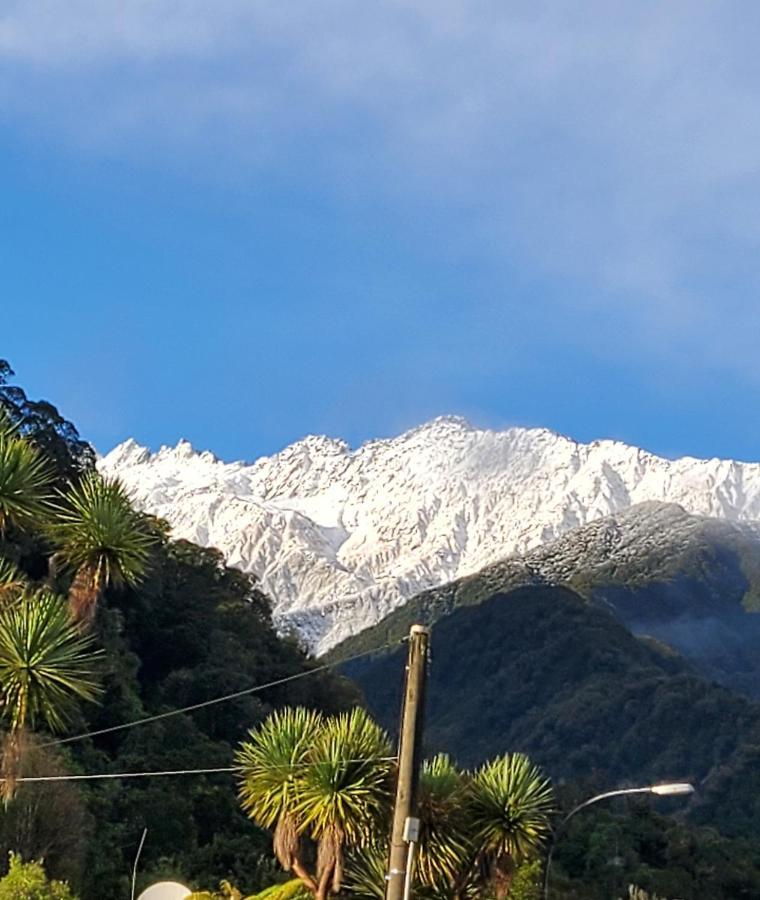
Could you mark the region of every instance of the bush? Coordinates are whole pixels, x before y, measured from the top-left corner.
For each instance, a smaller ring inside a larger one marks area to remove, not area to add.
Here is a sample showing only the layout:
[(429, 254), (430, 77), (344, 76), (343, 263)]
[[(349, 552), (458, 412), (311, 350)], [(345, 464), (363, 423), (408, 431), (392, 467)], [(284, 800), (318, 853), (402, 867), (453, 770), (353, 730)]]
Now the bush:
[(76, 900), (66, 883), (48, 879), (41, 863), (36, 861), (24, 863), (18, 854), (10, 852), (9, 873), (0, 880), (0, 900)]

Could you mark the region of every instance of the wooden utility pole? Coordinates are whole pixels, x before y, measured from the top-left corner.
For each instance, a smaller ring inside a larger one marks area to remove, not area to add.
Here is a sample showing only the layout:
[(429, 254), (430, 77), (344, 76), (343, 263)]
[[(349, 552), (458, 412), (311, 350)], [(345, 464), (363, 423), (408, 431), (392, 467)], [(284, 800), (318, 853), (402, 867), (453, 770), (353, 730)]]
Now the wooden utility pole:
[(388, 869), (386, 876), (386, 900), (403, 900), (405, 893), (405, 884), (409, 885), (406, 875), (407, 864), (411, 862), (410, 843), (416, 841), (416, 810), (427, 671), (428, 659), (429, 629), (421, 625), (413, 625), (410, 632), (406, 679), (399, 740), (398, 759), (398, 776)]

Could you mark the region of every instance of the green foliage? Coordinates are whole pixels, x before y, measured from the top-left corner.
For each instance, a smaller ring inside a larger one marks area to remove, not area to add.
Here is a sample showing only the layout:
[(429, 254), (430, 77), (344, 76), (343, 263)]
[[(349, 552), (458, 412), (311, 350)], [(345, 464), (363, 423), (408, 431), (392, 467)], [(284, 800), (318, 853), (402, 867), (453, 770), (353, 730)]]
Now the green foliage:
[(250, 733), (251, 740), (242, 744), (236, 756), (236, 761), (241, 774), (239, 792), (243, 809), (264, 828), (273, 828), (281, 818), (295, 809), (300, 775), (309, 758), (312, 745), (324, 722), (319, 712), (308, 710), (302, 707), (288, 708), (275, 712)]
[(300, 880), (296, 879), (287, 882), (281, 885), (273, 885), (249, 899), (251, 900), (306, 900), (309, 896), (309, 892), (305, 890)]
[(420, 843), (416, 856), (416, 870), (422, 883), (442, 891), (456, 882), (462, 871), (467, 867), (470, 855), (470, 838), (469, 823), (462, 813), (466, 797), (466, 779), (447, 754), (439, 754), (424, 763), (419, 788)]
[(57, 484), (61, 486), (78, 479), (81, 474), (94, 468), (96, 455), (92, 447), (80, 438), (75, 426), (64, 418), (52, 404), (46, 401), (34, 401), (29, 399), (22, 388), (11, 383), (14, 373), (7, 361), (0, 359), (0, 408), (19, 435), (30, 439), (44, 455), (54, 470)]
[(362, 708), (357, 708), (326, 720), (314, 738), (307, 765), (302, 767), (298, 782), (295, 813), (303, 829), (307, 829), (318, 840), (337, 840), (359, 845), (366, 841), (373, 829), (377, 827), (390, 799), (389, 764), (391, 749), (387, 736)]
[(275, 884), (258, 893), (244, 898), (240, 891), (226, 881), (222, 882), (218, 891), (212, 892), (199, 892), (189, 895), (188, 900), (305, 900), (311, 895), (304, 888), (300, 880), (296, 879), (282, 884)]
[[(666, 815), (644, 800), (619, 800), (608, 806), (596, 805), (575, 818), (557, 846), (552, 871), (552, 896), (560, 900), (605, 900), (626, 895), (628, 884), (635, 883), (649, 893), (686, 900), (748, 900), (760, 896), (760, 853), (755, 840), (729, 840), (711, 828), (695, 827)], [(578, 800), (595, 792), (595, 788), (587, 784), (582, 790), (577, 787), (567, 793), (564, 806), (572, 806)]]
[(9, 873), (0, 880), (0, 900), (76, 900), (66, 883), (48, 879), (41, 863), (37, 862), (24, 863), (18, 854), (10, 853)]
[(152, 545), (156, 543), (157, 537), (147, 518), (134, 510), (127, 491), (118, 479), (105, 479), (93, 472), (84, 476), (78, 484), (72, 486), (56, 509), (56, 517), (50, 528), (51, 537), (57, 548), (56, 559), (75, 575), (69, 594), (73, 610), (78, 618), (88, 618), (94, 604), (104, 587), (135, 587), (145, 574)]
[(470, 781), (467, 802), (469, 825), (473, 832), (471, 839), (477, 848), (479, 857), (492, 872), (511, 876), (517, 865), (537, 854), (551, 833), (550, 818), (554, 810), (554, 796), (550, 783), (525, 754), (513, 752), (485, 764), (476, 771)]
[(511, 883), (509, 895), (510, 900), (542, 900), (542, 884), (544, 861), (538, 858), (522, 864), (517, 870)]
[[(684, 661), (634, 637), (610, 615), (594, 608), (565, 588), (525, 587), (439, 619), (432, 633), (433, 666), (430, 673), (426, 730), (429, 749), (450, 753), (463, 765), (475, 765), (510, 746), (521, 748), (555, 778), (578, 779), (595, 773), (599, 789), (664, 780), (688, 780), (701, 785), (699, 803), (681, 804), (695, 820), (720, 826), (730, 834), (753, 833), (760, 827), (760, 778), (756, 748), (760, 746), (760, 708), (755, 704), (697, 676)], [(375, 717), (390, 729), (396, 720), (400, 697), (394, 673), (403, 665), (403, 650), (348, 664), (344, 670), (357, 680)]]
[(665, 898), (652, 894), (650, 894), (643, 890), (633, 885), (630, 884), (626, 900), (665, 900)]
[(24, 594), (19, 602), (0, 610), (0, 692), (4, 716), (13, 731), (42, 723), (52, 730), (61, 730), (70, 718), (78, 700), (92, 701), (98, 696), (99, 688), (93, 669), (93, 657), (97, 655), (92, 639), (80, 632), (71, 618), (65, 600), (46, 591)]
[(241, 773), (239, 794), (243, 808), (262, 828), (274, 828), (274, 852), (281, 866), (289, 872), (298, 847), (298, 836), (302, 823), (297, 813), (298, 791), (303, 770), (308, 764), (312, 744), (323, 725), (322, 716), (317, 712), (298, 707), (275, 712), (256, 729), (251, 731), (251, 740), (241, 745), (235, 758)]
[(378, 624), (353, 637), (331, 652), (332, 658), (342, 658), (404, 637), (413, 622), (432, 624), (457, 610), (487, 601), (494, 595), (529, 586), (541, 591), (549, 584), (567, 586), (593, 605), (612, 611), (619, 621), (637, 634), (651, 636), (687, 658), (705, 677), (760, 700), (760, 616), (751, 614), (760, 608), (760, 542), (756, 531), (733, 523), (691, 515), (674, 504), (652, 502), (581, 527), (523, 556), (512, 556), (465, 577), (418, 594)]
[[(69, 486), (57, 509), (65, 518), (35, 538), (11, 526), (0, 540), (0, 623), (4, 628), (0, 681), (8, 692), (7, 723), (29, 722), (30, 702), (36, 723), (52, 728), (67, 722), (79, 732), (96, 730), (302, 673), (313, 666), (297, 643), (280, 640), (272, 626), (269, 603), (251, 576), (226, 566), (219, 552), (169, 540), (167, 525), (134, 513), (123, 490), (91, 473), (95, 455), (50, 404), (30, 402), (22, 390), (9, 384), (10, 368), (0, 360), (0, 403), (13, 427), (0, 426), (4, 439), (23, 441), (48, 459), (58, 487)], [(71, 878), (85, 900), (130, 895), (129, 873), (143, 828), (149, 827), (138, 880), (142, 885), (163, 877), (207, 885), (225, 878), (251, 892), (277, 880), (265, 832), (254, 827), (239, 808), (230, 776), (212, 775), (182, 779), (157, 779), (84, 782), (80, 789), (88, 811), (78, 818), (72, 796), (64, 802), (61, 786), (21, 784), (0, 825), (1, 845), (37, 855), (38, 849), (26, 823), (39, 822), (36, 811), (67, 809), (76, 842), (44, 855), (52, 875)], [(90, 773), (230, 766), (234, 747), (249, 728), (286, 703), (339, 712), (355, 704), (359, 694), (346, 680), (322, 671), (311, 677), (140, 727), (66, 744), (64, 761), (47, 759), (50, 771), (78, 769)], [(106, 650), (98, 665), (104, 686), (100, 705), (69, 703), (62, 695), (74, 686), (81, 631), (62, 628), (64, 603), (49, 601), (50, 589), (84, 591), (99, 602), (93, 639)], [(17, 775), (33, 772), (34, 738), (19, 727), (4, 749), (3, 768)], [(58, 641), (58, 651), (31, 655), (25, 636), (42, 648)], [(52, 565), (46, 536), (51, 534), (60, 546)], [(46, 678), (58, 669), (67, 673), (48, 691)], [(78, 878), (83, 847), (87, 855), (83, 878)]]
[[(58, 878), (73, 884), (81, 878), (88, 843), (91, 838), (92, 824), (78, 783), (66, 780), (47, 782), (25, 782), (18, 785), (15, 795), (0, 815), (0, 859), (7, 860), (10, 851), (15, 851), (25, 860), (43, 859), (47, 870)], [(46, 741), (27, 734), (19, 775), (25, 777), (63, 777), (73, 773), (61, 752), (39, 746)]]
[[(335, 891), (339, 890), (344, 864), (344, 846), (362, 846), (368, 843), (374, 831), (381, 827), (390, 799), (389, 764), (390, 747), (386, 736), (361, 707), (328, 719), (301, 708), (274, 714), (257, 729), (251, 731), (250, 740), (242, 745), (236, 757), (240, 774), (240, 795), (243, 806), (261, 827), (275, 827), (274, 848), (277, 858), (286, 870), (293, 868), (311, 891), (324, 893), (329, 881)], [(301, 845), (304, 834), (316, 842), (318, 850), (317, 869), (315, 875), (307, 875)]]
[[(714, 823), (735, 834), (752, 834), (760, 825), (760, 713), (755, 706), (698, 678), (679, 658), (656, 643), (638, 641), (614, 621), (567, 592), (540, 587), (489, 601), (504, 573), (494, 572), (492, 582), (475, 577), (426, 595), (424, 608), (413, 602), (398, 615), (440, 621), (435, 630), (429, 736), (432, 749), (451, 749), (461, 763), (475, 765), (509, 745), (524, 748), (557, 775), (572, 777), (595, 770), (594, 790), (641, 778), (707, 778), (690, 818)], [(64, 572), (49, 566), (49, 546), (11, 525), (0, 543), (0, 614), (36, 594), (42, 583), (62, 591), (72, 574), (90, 577), (83, 585), (101, 596), (96, 639), (105, 646), (103, 706), (60, 706), (84, 730), (103, 728), (302, 672), (312, 666), (295, 642), (279, 640), (272, 627), (269, 605), (250, 576), (227, 567), (218, 552), (169, 540), (166, 526), (133, 513), (125, 501), (120, 512), (136, 516), (149, 536), (151, 565), (120, 568), (115, 540), (99, 542), (111, 555), (70, 555)], [(277, 880), (267, 836), (238, 809), (230, 779), (222, 775), (183, 780), (153, 779), (85, 784), (81, 789), (88, 810), (84, 817), (76, 795), (54, 797), (50, 786), (21, 785), (0, 829), (2, 847), (23, 847), (27, 859), (43, 855), (26, 828), (49, 810), (52, 820), (66, 820), (73, 843), (43, 854), (51, 875), (61, 878), (87, 843), (86, 875), (77, 886), (85, 900), (129, 895), (129, 872), (143, 827), (149, 827), (138, 882), (176, 876), (198, 885), (216, 884), (221, 876), (250, 893)], [(585, 823), (564, 839), (557, 855), (559, 899), (608, 900), (623, 893), (629, 881), (659, 895), (694, 900), (749, 900), (760, 895), (760, 861), (755, 845), (727, 839), (714, 831), (654, 818), (649, 812)], [(323, 674), (138, 728), (68, 745), (67, 759), (46, 760), (43, 771), (109, 772), (229, 765), (236, 742), (285, 703), (334, 714), (355, 704), (359, 695), (346, 680)], [(49, 404), (29, 402), (21, 389), (6, 384), (11, 370), (0, 361), (0, 407), (7, 409), (13, 428), (0, 424), (0, 441), (30, 440), (46, 457), (59, 487), (92, 469), (95, 454)], [(420, 852), (420, 870), (431, 883), (453, 868), (474, 829), (454, 812), (467, 779), (443, 756), (427, 768), (422, 787), (423, 829), (436, 855)], [(712, 610), (716, 595), (709, 573), (736, 574), (731, 555), (697, 555), (677, 562), (688, 568), (688, 581), (646, 588), (652, 602), (691, 599)], [(389, 728), (395, 723), (403, 661), (397, 653), (354, 668)], [(328, 748), (315, 793), (334, 797), (355, 779)], [(366, 884), (376, 891), (385, 867), (384, 836), (378, 831), (353, 862), (379, 868)], [(533, 899), (537, 861), (510, 870), (512, 896)], [(346, 837), (333, 828), (324, 801), (320, 807), (325, 836), (320, 869), (323, 873)], [(430, 885), (418, 891), (421, 899), (451, 895)], [(742, 571), (751, 579), (751, 553), (740, 550)], [(748, 586), (739, 576), (731, 584), (731, 600)], [(600, 585), (577, 580), (588, 599)], [(378, 629), (407, 631), (394, 618)], [(621, 591), (636, 573), (619, 571)], [(37, 528), (38, 514), (28, 516), (26, 527)], [(41, 842), (45, 828), (31, 826)], [(290, 889), (276, 884), (269, 896)], [(662, 571), (671, 563), (663, 550)], [(349, 895), (365, 895), (352, 884)], [(621, 594), (604, 600), (621, 604)]]
[[(335, 717), (321, 718), (300, 708), (276, 713), (251, 733), (238, 752), (241, 803), (259, 825), (275, 828), (275, 853), (286, 868), (294, 868), (305, 887), (318, 898), (340, 891), (346, 849), (348, 853), (347, 890), (351, 896), (375, 897), (383, 893), (391, 804), (388, 738), (361, 708)], [(536, 856), (549, 834), (554, 795), (548, 782), (524, 754), (510, 754), (486, 764), (473, 774), (459, 772), (449, 757), (440, 754), (424, 765), (420, 784), (419, 813), (421, 828), (416, 864), (421, 897), (453, 897), (475, 896), (492, 886), (499, 897), (521, 863)], [(317, 844), (317, 867), (312, 874), (304, 837)]]
[(14, 601), (27, 585), (27, 580), (22, 572), (10, 561), (0, 557), (0, 606)]
[(5, 430), (0, 429), (0, 534), (5, 533), (9, 527), (14, 526), (19, 529), (40, 529), (48, 514), (53, 473), (52, 468), (39, 450), (28, 441)]
[(0, 438), (8, 439), (16, 435), (18, 429), (12, 423), (4, 408), (0, 405)]
[[(269, 604), (251, 576), (226, 566), (218, 551), (164, 538), (154, 547), (150, 570), (139, 587), (118, 592), (105, 591), (97, 632), (106, 647), (108, 667), (103, 705), (90, 716), (89, 727), (101, 728), (146, 715), (189, 705), (299, 673), (313, 666), (296, 644), (280, 640), (272, 627)], [(149, 829), (141, 860), (140, 885), (160, 876), (209, 887), (223, 878), (240, 887), (244, 896), (277, 880), (269, 836), (253, 825), (237, 804), (234, 781), (226, 775), (185, 778), (180, 785), (171, 779), (149, 779), (89, 786), (90, 807), (100, 826), (92, 839), (87, 877), (81, 892), (86, 900), (128, 894), (127, 875), (143, 828)], [(244, 739), (249, 729), (286, 703), (337, 712), (355, 703), (358, 693), (346, 681), (325, 673), (135, 729), (72, 747), (90, 771), (122, 771), (231, 766), (236, 743)]]

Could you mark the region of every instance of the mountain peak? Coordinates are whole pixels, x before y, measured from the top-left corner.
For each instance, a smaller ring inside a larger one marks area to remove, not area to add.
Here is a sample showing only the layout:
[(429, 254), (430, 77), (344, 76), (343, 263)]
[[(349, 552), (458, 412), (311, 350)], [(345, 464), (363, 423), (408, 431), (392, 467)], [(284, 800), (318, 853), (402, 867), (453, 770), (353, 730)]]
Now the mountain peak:
[(107, 468), (120, 468), (124, 466), (137, 465), (148, 461), (151, 456), (150, 450), (146, 447), (137, 443), (133, 438), (129, 438), (124, 441), (115, 447), (107, 454), (101, 458), (101, 465)]
[(470, 574), (511, 554), (528, 552), (576, 528), (647, 500), (678, 504), (690, 513), (731, 520), (760, 520), (760, 465), (716, 460), (667, 460), (614, 440), (581, 444), (543, 428), (481, 430), (459, 416), (441, 416), (397, 437), (369, 442), (354, 451), (342, 440), (312, 435), (252, 464), (219, 462), (210, 452), (197, 453), (186, 440), (153, 454), (133, 441), (123, 443), (99, 462), (103, 471), (120, 475), (143, 508), (170, 521), (177, 536), (222, 549), (232, 564), (255, 573), (274, 601), (274, 617), (283, 628), (296, 627), (313, 648), (321, 650), (379, 620), (415, 593)]
[(438, 435), (457, 432), (471, 432), (476, 430), (470, 421), (465, 417), (458, 415), (440, 415), (428, 421), (405, 432), (405, 435), (424, 434)]

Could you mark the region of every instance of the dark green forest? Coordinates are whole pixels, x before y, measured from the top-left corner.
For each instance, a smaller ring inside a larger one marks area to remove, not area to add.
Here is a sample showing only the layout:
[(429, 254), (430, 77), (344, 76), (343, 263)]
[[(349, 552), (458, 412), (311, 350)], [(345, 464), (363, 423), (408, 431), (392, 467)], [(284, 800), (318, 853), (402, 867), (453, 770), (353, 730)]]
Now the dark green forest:
[[(227, 567), (219, 552), (168, 538), (165, 525), (154, 523), (160, 538), (153, 548), (148, 576), (137, 589), (107, 590), (93, 626), (96, 640), (104, 650), (99, 673), (105, 690), (99, 704), (86, 704), (66, 734), (92, 731), (193, 704), (302, 672), (314, 665), (294, 641), (279, 638), (272, 627), (269, 602), (249, 575)], [(240, 810), (232, 776), (216, 775), (21, 786), (7, 813), (0, 815), (0, 860), (16, 849), (27, 859), (43, 856), (50, 876), (68, 880), (84, 900), (129, 896), (131, 869), (144, 827), (149, 829), (141, 858), (141, 884), (163, 876), (180, 876), (198, 886), (214, 886), (224, 877), (250, 892), (276, 880), (269, 835), (256, 829)], [(257, 694), (135, 728), (30, 752), (24, 774), (135, 772), (231, 766), (234, 746), (275, 707), (298, 703), (335, 713), (356, 703), (357, 691), (343, 678), (321, 673)], [(95, 453), (50, 403), (30, 402), (21, 388), (7, 384), (12, 374), (7, 364), (0, 366), (0, 403), (54, 463), (59, 484), (78, 478), (94, 465)], [(49, 550), (44, 539), (8, 530), (3, 539), (0, 553), (33, 578), (45, 577)]]
[[(600, 812), (589, 810), (577, 834), (582, 846), (590, 839), (588, 829), (600, 829), (594, 854), (578, 851), (574, 861), (569, 843), (563, 843), (558, 859), (575, 877), (588, 876), (579, 897), (610, 897), (591, 859), (621, 859), (617, 879), (627, 877), (662, 894), (688, 898), (760, 897), (759, 857), (745, 848), (760, 830), (760, 706), (700, 676), (688, 662), (658, 642), (635, 638), (610, 613), (596, 608), (567, 588), (532, 585), (456, 610), (438, 619), (432, 631), (432, 654), (425, 734), (428, 753), (448, 751), (463, 765), (473, 765), (504, 747), (528, 753), (566, 790), (565, 805), (614, 787), (670, 781), (693, 781), (699, 792), (689, 805), (679, 802), (659, 803), (658, 810), (675, 813), (683, 822), (680, 831), (661, 827), (668, 820), (652, 819), (646, 828), (660, 832), (658, 853), (649, 853), (650, 840), (633, 834), (625, 817), (619, 819), (606, 843), (604, 823), (594, 824)], [(389, 730), (395, 726), (400, 696), (398, 682), (393, 675), (403, 663), (403, 650), (392, 650), (345, 665), (345, 672), (361, 686), (371, 711)], [(718, 875), (709, 873), (700, 863), (702, 843), (733, 859)], [(671, 870), (672, 844), (685, 842), (692, 848), (682, 859), (684, 871), (677, 878)], [(641, 865), (662, 871), (642, 880)], [(715, 833), (694, 831), (695, 826), (717, 829)]]

